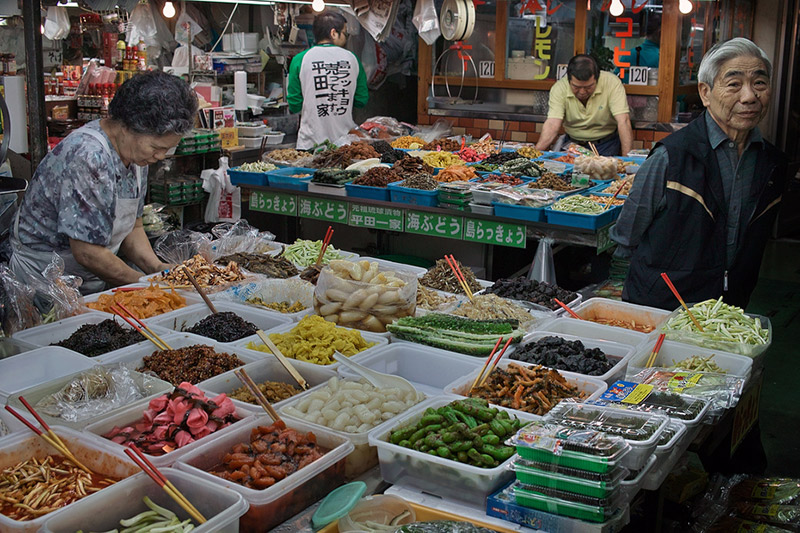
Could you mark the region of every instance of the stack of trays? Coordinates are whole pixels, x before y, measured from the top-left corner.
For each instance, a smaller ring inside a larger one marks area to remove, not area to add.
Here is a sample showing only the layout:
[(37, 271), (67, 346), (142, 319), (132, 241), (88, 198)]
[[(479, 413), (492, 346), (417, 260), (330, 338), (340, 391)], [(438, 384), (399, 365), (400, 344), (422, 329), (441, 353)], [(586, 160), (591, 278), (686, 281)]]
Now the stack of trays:
[(465, 182), (452, 182), (450, 183), (441, 183), (438, 188), (438, 202), (441, 207), (464, 211), (468, 211), (473, 200), (472, 186)]

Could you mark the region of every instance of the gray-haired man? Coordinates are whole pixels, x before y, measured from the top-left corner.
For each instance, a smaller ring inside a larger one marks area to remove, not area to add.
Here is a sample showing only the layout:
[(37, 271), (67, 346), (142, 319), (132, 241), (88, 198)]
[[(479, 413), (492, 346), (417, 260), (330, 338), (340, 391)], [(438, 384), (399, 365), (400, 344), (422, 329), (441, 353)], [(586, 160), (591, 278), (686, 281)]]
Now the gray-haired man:
[(771, 65), (764, 51), (747, 39), (738, 38), (714, 45), (703, 58), (698, 72), (699, 92), (706, 110), (697, 120), (658, 143), (637, 174), (633, 187), (611, 236), (618, 244), (616, 256), (630, 259), (631, 265), (623, 290), (623, 300), (666, 309), (674, 309), (678, 303), (659, 275), (666, 271), (686, 302), (695, 302), (722, 296), (727, 303), (745, 307), (756, 284), (765, 245), (776, 217), (786, 181), (786, 160), (783, 154), (764, 139), (757, 125), (767, 112), (771, 96)]

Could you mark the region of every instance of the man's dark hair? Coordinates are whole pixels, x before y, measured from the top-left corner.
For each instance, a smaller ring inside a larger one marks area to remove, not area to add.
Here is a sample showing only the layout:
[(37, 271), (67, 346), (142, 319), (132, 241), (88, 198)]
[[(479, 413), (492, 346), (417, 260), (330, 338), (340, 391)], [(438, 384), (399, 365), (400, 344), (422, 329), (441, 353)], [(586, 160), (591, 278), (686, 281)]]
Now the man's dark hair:
[(186, 81), (172, 75), (159, 71), (148, 71), (136, 75), (124, 82), (119, 88), (109, 106), (109, 117), (113, 120), (122, 123), (126, 128), (135, 133), (158, 136), (169, 134), (185, 134), (193, 127), (198, 107), (197, 97)]
[(313, 24), (313, 33), (314, 37), (317, 42), (326, 41), (331, 39), (331, 30), (335, 30), (338, 32), (343, 32), (347, 22), (343, 15), (335, 11), (324, 11), (315, 17)]
[(595, 60), (591, 56), (584, 54), (579, 54), (570, 59), (567, 68), (567, 74), (568, 82), (574, 78), (580, 81), (587, 81), (594, 77), (596, 81), (599, 77), (599, 68)]

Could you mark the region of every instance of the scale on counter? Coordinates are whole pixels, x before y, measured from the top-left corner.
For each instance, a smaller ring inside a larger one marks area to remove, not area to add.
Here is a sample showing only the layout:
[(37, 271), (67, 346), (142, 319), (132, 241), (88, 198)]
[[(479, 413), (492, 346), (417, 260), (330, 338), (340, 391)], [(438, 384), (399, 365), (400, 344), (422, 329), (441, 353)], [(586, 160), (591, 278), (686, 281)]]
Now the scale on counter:
[[(445, 49), (437, 59), (433, 69), (434, 75), (431, 79), (431, 94), (430, 99), (435, 102), (450, 104), (470, 103), (461, 98), (466, 71), (467, 59), (472, 66), (474, 73), (474, 78), (478, 80), (478, 72), (471, 54), (462, 52), (461, 42), (470, 38), (473, 33), (475, 22), (475, 8), (472, 0), (444, 0), (440, 13), (440, 27), (442, 35), (447, 41), (454, 41), (447, 44)], [(458, 93), (454, 96), (451, 92), (446, 70), (450, 58), (444, 62), (445, 74), (445, 85), (447, 93), (447, 97), (437, 97), (435, 93), (434, 82), (436, 71), (441, 61), (452, 52), (456, 52), (459, 62), (464, 62), (461, 71), (461, 82)], [(474, 104), (477, 99), (478, 87), (476, 82), (472, 103)]]

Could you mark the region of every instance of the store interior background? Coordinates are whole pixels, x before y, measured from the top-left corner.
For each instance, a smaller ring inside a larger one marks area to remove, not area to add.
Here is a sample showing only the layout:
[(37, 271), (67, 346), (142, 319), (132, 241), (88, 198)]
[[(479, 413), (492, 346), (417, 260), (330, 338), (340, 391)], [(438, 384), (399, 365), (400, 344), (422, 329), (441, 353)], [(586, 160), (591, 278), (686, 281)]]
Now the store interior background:
[[(789, 397), (800, 379), (800, 365), (795, 364), (796, 356), (793, 333), (800, 330), (800, 182), (796, 176), (785, 195), (780, 216), (762, 268), (761, 278), (748, 310), (768, 316), (773, 322), (775, 337), (767, 365), (760, 407), (762, 440), (768, 457), (767, 472), (800, 477), (800, 459), (788, 442), (797, 442), (800, 437), (800, 406)], [(775, 70), (776, 90), (773, 94), (772, 109), (761, 125), (766, 137), (784, 150), (792, 160), (791, 172), (794, 176), (800, 167), (800, 81), (800, 33), (798, 29), (798, 11), (800, 0), (754, 0), (753, 39), (772, 59)], [(430, 87), (420, 87), (416, 58), (407, 71), (390, 75), (378, 89), (371, 91), (367, 108), (354, 110), (356, 124), (372, 116), (391, 116), (410, 123), (420, 122), (420, 96), (430, 91)], [(347, 248), (368, 254), (411, 255), (432, 260), (442, 255), (442, 243), (439, 239), (398, 234), (384, 234), (371, 230), (337, 226), (336, 237)], [(526, 272), (535, 251), (535, 243), (524, 250), (497, 248), (486, 255), (483, 246), (457, 241), (447, 242), (446, 252), (458, 255), (465, 264), (476, 265), (476, 274), (493, 278)], [(579, 289), (606, 278), (608, 273), (608, 254), (597, 257), (593, 250), (556, 246), (555, 263), (559, 284), (571, 289)], [(321, 222), (249, 212), (243, 204), (243, 216), (255, 225), (272, 230), (282, 242), (302, 235), (323, 235), (326, 225)], [(242, 5), (231, 21), (237, 31), (258, 31), (269, 18), (268, 8)], [(17, 52), (17, 63), (23, 66), (25, 51), (21, 26), (0, 26), (0, 49)], [(221, 31), (231, 9), (231, 4), (209, 4), (197, 2), (216, 31)], [(30, 178), (28, 161), (17, 157), (12, 160), (15, 176)], [(356, 38), (347, 45), (357, 51), (361, 45)], [(44, 41), (45, 55), (57, 45)], [(0, 7), (10, 2), (16, 4), (16, 0), (2, 0)], [(149, 0), (162, 5), (164, 0)], [(430, 117), (427, 122), (432, 123), (436, 117)], [(464, 88), (471, 95), (472, 88)]]

